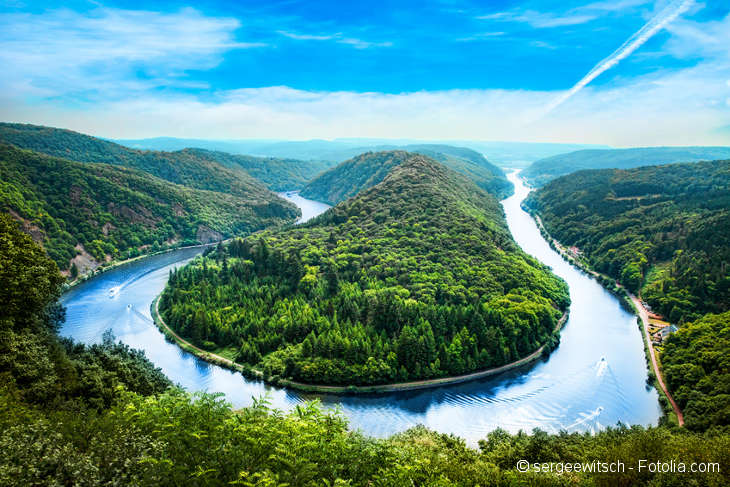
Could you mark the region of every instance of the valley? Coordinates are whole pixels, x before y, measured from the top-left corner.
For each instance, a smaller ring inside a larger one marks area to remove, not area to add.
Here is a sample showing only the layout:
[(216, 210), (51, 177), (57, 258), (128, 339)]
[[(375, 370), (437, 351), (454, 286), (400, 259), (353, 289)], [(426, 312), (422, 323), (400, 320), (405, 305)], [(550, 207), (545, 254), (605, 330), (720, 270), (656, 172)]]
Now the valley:
[[(547, 431), (597, 431), (618, 421), (633, 424), (656, 424), (660, 414), (656, 392), (645, 388), (647, 368), (642, 349), (640, 333), (633, 316), (624, 310), (618, 300), (587, 275), (573, 268), (547, 245), (530, 216), (519, 207), (528, 191), (513, 173), (510, 177), (516, 188), (515, 195), (502, 202), (509, 227), (516, 241), (524, 250), (552, 267), (569, 284), (572, 302), (568, 321), (562, 330), (560, 343), (547, 359), (492, 377), (424, 390), (359, 396), (306, 393), (267, 385), (227, 369), (201, 360), (168, 341), (152, 322), (150, 307), (153, 298), (163, 290), (170, 269), (184, 265), (201, 250), (178, 251), (136, 262), (97, 277), (68, 292), (62, 300), (69, 314), (60, 334), (85, 342), (99, 342), (105, 329), (110, 328), (118, 338), (134, 347), (139, 348), (173, 380), (191, 391), (221, 392), (237, 408), (250, 405), (253, 398), (267, 395), (272, 407), (288, 411), (305, 401), (318, 398), (325, 407), (340, 407), (352, 427), (378, 437), (386, 437), (420, 424), (437, 431), (455, 433), (473, 445), (489, 431), (499, 427), (514, 432), (538, 427)], [(110, 300), (107, 289), (120, 286), (120, 293)], [(598, 326), (595, 316), (603, 316), (612, 326)]]

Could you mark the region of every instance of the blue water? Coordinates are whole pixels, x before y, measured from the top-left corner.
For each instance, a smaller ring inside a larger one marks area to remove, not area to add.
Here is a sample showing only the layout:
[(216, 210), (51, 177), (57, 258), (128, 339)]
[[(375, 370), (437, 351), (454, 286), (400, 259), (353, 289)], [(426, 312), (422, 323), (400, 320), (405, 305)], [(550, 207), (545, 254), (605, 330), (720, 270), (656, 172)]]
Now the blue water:
[[(67, 308), (67, 319), (60, 333), (87, 343), (100, 341), (105, 330), (111, 329), (118, 338), (132, 346), (140, 349), (175, 382), (192, 391), (223, 392), (231, 403), (238, 407), (251, 404), (253, 397), (268, 395), (273, 407), (288, 409), (303, 400), (320, 399), (326, 406), (337, 407), (349, 418), (352, 427), (374, 436), (386, 436), (422, 423), (433, 430), (460, 435), (473, 445), (488, 432), (498, 427), (514, 432), (538, 427), (547, 431), (594, 431), (620, 421), (626, 424), (655, 425), (661, 413), (656, 391), (646, 387), (647, 369), (640, 332), (635, 317), (622, 309), (617, 299), (586, 274), (572, 267), (548, 246), (530, 217), (519, 206), (528, 191), (514, 173), (510, 178), (515, 184), (516, 194), (502, 202), (510, 229), (522, 248), (549, 266), (569, 284), (572, 302), (569, 319), (563, 330), (559, 347), (545, 360), (489, 379), (419, 391), (361, 396), (312, 395), (271, 387), (200, 360), (169, 343), (153, 324), (149, 312), (150, 303), (163, 288), (170, 270), (185, 263), (199, 253), (202, 249), (185, 249), (131, 263), (103, 274), (76, 287), (63, 296), (62, 301)], [(288, 198), (302, 208), (302, 213), (310, 218), (326, 210), (327, 205), (297, 196)]]

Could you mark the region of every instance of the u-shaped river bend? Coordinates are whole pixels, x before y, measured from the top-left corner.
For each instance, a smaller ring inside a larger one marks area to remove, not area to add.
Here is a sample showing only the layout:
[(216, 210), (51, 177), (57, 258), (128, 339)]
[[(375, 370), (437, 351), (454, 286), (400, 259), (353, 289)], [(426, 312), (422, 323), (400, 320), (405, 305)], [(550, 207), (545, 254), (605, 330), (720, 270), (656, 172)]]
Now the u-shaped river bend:
[[(182, 265), (199, 253), (202, 249), (183, 249), (133, 262), (104, 273), (72, 289), (61, 298), (67, 309), (67, 319), (59, 333), (87, 343), (100, 341), (105, 330), (111, 329), (117, 338), (135, 348), (143, 349), (148, 357), (172, 380), (191, 391), (221, 392), (236, 407), (252, 404), (252, 398), (267, 394), (273, 407), (287, 409), (300, 402), (317, 398), (327, 406), (339, 406), (353, 427), (373, 436), (387, 436), (421, 423), (434, 430), (459, 435), (473, 445), (497, 426), (512, 432), (538, 427), (549, 432), (568, 431), (593, 431), (616, 423), (649, 425), (656, 423), (661, 414), (656, 391), (646, 386), (647, 370), (641, 335), (634, 316), (623, 309), (617, 299), (586, 274), (566, 263), (541, 236), (533, 220), (519, 205), (529, 191), (513, 172), (509, 178), (515, 185), (515, 194), (502, 202), (510, 229), (515, 239), (524, 250), (549, 266), (568, 283), (572, 302), (569, 319), (562, 331), (560, 345), (547, 359), (486, 379), (418, 391), (352, 396), (313, 395), (272, 387), (203, 361), (167, 341), (151, 320), (149, 306), (165, 285), (170, 269)], [(328, 206), (289, 194), (288, 198), (303, 208), (303, 213), (311, 217), (324, 211)]]

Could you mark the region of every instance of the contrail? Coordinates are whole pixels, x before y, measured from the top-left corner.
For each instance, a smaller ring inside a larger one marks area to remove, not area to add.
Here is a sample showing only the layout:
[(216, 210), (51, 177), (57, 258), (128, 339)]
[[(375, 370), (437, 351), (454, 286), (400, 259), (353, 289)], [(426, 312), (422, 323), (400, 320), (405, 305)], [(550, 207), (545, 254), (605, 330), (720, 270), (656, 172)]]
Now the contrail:
[(646, 42), (660, 30), (690, 8), (695, 0), (675, 0), (662, 10), (611, 54), (596, 65), (579, 81), (570, 89), (554, 100), (544, 108), (536, 119), (542, 118), (574, 95), (601, 74), (619, 63)]

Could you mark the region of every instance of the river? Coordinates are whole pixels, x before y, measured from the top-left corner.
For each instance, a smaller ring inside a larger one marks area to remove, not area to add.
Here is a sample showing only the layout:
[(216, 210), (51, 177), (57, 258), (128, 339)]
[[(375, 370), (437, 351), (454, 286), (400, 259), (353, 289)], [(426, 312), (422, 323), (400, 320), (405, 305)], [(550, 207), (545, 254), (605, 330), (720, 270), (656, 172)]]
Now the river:
[[(498, 427), (514, 432), (538, 427), (549, 432), (567, 431), (594, 431), (621, 421), (626, 424), (655, 425), (661, 414), (656, 391), (646, 386), (647, 368), (641, 335), (634, 316), (623, 309), (617, 299), (586, 274), (565, 262), (543, 239), (531, 217), (519, 207), (529, 191), (513, 172), (509, 177), (515, 185), (515, 194), (502, 202), (509, 227), (515, 239), (524, 250), (549, 266), (569, 284), (572, 303), (570, 317), (562, 331), (560, 344), (547, 359), (488, 379), (418, 391), (358, 396), (313, 395), (271, 387), (196, 358), (165, 339), (152, 322), (149, 309), (151, 301), (163, 289), (170, 270), (185, 263), (200, 253), (202, 249), (184, 249), (129, 263), (107, 272), (72, 289), (61, 298), (67, 309), (67, 319), (59, 333), (86, 343), (99, 342), (105, 330), (111, 329), (117, 338), (135, 348), (143, 349), (150, 360), (175, 382), (191, 391), (222, 392), (235, 407), (250, 405), (253, 398), (268, 395), (272, 407), (288, 409), (303, 401), (317, 399), (327, 406), (338, 407), (349, 420), (352, 427), (374, 436), (387, 436), (421, 423), (434, 430), (458, 435), (473, 445), (490, 431)], [(297, 193), (284, 193), (285, 197), (302, 208), (303, 215), (310, 218), (326, 210), (327, 205), (302, 198)]]

